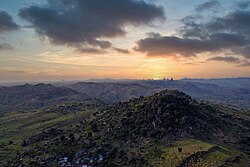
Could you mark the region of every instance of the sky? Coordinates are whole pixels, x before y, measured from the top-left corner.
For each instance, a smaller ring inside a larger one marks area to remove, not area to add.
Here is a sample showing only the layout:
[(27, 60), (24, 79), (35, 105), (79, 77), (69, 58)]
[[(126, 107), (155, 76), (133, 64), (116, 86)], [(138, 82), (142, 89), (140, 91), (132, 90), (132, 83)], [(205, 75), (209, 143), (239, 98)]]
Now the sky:
[(237, 77), (250, 77), (250, 1), (245, 0), (118, 0), (6, 0), (0, 0), (0, 82), (58, 81), (63, 80), (78, 80), (107, 78), (120, 79), (159, 79), (172, 77), (177, 79), (184, 78), (214, 78)]

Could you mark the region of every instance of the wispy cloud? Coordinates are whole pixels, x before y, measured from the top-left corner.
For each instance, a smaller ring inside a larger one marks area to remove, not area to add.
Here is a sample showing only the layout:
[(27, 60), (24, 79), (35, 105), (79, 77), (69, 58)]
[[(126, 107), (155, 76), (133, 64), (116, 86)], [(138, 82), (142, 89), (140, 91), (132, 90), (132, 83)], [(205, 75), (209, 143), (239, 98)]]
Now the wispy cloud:
[(113, 49), (118, 52), (124, 54), (129, 54), (131, 52), (127, 49), (118, 48), (114, 47)]
[(216, 57), (213, 57), (206, 60), (211, 61), (220, 61), (230, 63), (239, 63), (242, 61), (238, 58), (227, 56), (226, 57), (218, 56)]
[(0, 43), (0, 51), (3, 50), (13, 50), (14, 48), (10, 45), (6, 43)]

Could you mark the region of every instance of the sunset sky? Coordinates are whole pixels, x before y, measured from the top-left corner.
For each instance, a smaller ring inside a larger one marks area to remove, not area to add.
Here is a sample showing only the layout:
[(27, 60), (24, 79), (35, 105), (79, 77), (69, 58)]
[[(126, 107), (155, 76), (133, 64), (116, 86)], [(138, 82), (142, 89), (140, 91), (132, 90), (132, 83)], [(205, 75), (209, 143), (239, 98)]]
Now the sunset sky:
[(250, 1), (237, 0), (149, 0), (48, 0), (0, 0), (0, 82), (29, 81), (81, 80), (95, 78), (134, 79), (146, 79), (150, 78), (157, 79), (172, 77), (177, 78), (202, 78), (235, 77), (250, 77)]

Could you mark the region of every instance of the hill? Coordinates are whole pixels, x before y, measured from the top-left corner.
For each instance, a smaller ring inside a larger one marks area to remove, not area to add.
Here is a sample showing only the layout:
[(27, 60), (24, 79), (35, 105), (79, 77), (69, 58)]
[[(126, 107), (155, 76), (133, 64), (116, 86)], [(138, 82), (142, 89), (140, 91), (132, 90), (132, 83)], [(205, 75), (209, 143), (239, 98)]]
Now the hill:
[(87, 95), (91, 97), (94, 97), (102, 100), (108, 103), (113, 103), (121, 101), (126, 101), (130, 99), (136, 98), (140, 96), (146, 96), (151, 95), (157, 90), (152, 90), (148, 87), (137, 83), (104, 83), (84, 82), (79, 82), (77, 83), (71, 84), (66, 86), (66, 87)]
[[(228, 107), (197, 102), (189, 96), (181, 92), (174, 90), (166, 90), (152, 96), (130, 100), (129, 102), (118, 103), (111, 106), (86, 108), (76, 114), (69, 111), (61, 113), (59, 110), (28, 112), (23, 114), (16, 120), (17, 113), (10, 113), (2, 117), (0, 127), (2, 136), (0, 141), (1, 147), (2, 162), (7, 166), (62, 166), (67, 165), (78, 166), (82, 165), (97, 166), (148, 166), (161, 167), (202, 166), (211, 165), (216, 167), (227, 166), (242, 167), (249, 166), (250, 158), (250, 149), (249, 145), (250, 133), (249, 129), (250, 121), (249, 115), (243, 111)], [(38, 129), (32, 132), (28, 129)]]
[(248, 89), (250, 88), (249, 84), (250, 86), (250, 78), (245, 77), (242, 77), (238, 78), (223, 78), (207, 79), (194, 79), (188, 78), (182, 79), (182, 81), (189, 82), (194, 82), (205, 83), (214, 84), (225, 87), (232, 88), (237, 88)]
[(67, 85), (65, 87), (69, 88), (92, 97), (100, 99), (108, 103), (113, 103), (121, 101), (125, 101), (142, 96), (148, 96), (158, 92), (162, 90), (169, 89), (174, 89), (185, 92), (194, 98), (200, 100), (229, 105), (233, 105), (239, 108), (250, 108), (250, 88), (227, 87), (209, 83), (191, 82), (184, 81), (180, 80), (173, 81), (169, 80), (133, 80), (116, 83), (110, 82), (111, 83), (104, 82), (106, 83), (81, 82)]
[(16, 111), (20, 110), (21, 111), (37, 109), (43, 107), (45, 107), (57, 104), (68, 102), (76, 102), (87, 98), (89, 97), (73, 90), (66, 88), (56, 87), (49, 84), (38, 84), (34, 85), (26, 84), (24, 85), (9, 87), (0, 87), (0, 114), (3, 113), (10, 111)]

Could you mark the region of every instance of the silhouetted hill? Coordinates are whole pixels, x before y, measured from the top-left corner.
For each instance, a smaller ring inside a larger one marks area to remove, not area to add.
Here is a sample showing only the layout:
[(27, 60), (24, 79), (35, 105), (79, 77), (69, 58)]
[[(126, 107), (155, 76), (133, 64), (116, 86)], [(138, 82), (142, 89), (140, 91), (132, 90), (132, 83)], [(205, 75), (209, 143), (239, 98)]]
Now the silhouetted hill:
[(215, 84), (223, 87), (234, 88), (234, 89), (236, 88), (249, 89), (250, 87), (250, 78), (244, 77), (240, 77), (238, 78), (223, 78), (207, 79), (196, 79), (188, 78), (182, 79), (182, 81), (189, 82), (197, 82), (202, 83)]
[(84, 82), (81, 82), (65, 86), (67, 87), (77, 91), (81, 93), (83, 93), (91, 97), (94, 97), (102, 100), (108, 103), (113, 103), (121, 101), (126, 101), (130, 99), (139, 97), (140, 96), (145, 96), (153, 94), (156, 90), (151, 90), (146, 86), (141, 85), (136, 83), (104, 83)]
[(65, 86), (67, 87), (88, 95), (88, 96), (98, 98), (106, 102), (111, 103), (122, 101), (126, 101), (132, 98), (135, 98), (141, 96), (148, 96), (165, 89), (176, 89), (184, 92), (190, 95), (195, 99), (225, 104), (230, 105), (234, 105), (241, 108), (250, 108), (250, 88), (232, 88), (220, 86), (215, 84), (194, 82), (188, 82), (179, 80), (175, 81), (165, 80), (135, 80), (133, 81), (129, 81), (117, 83), (105, 83), (81, 82), (73, 84), (67, 85)]
[(155, 87), (159, 89), (176, 89), (180, 91), (182, 91), (188, 94), (194, 98), (198, 100), (211, 101), (209, 102), (221, 103), (229, 105), (234, 105), (240, 108), (248, 108), (250, 107), (250, 103), (247, 101), (250, 101), (250, 88), (239, 88), (235, 87), (233, 88), (225, 87), (214, 84), (207, 83), (193, 82), (184, 82), (179, 80), (175, 81), (165, 81), (159, 80), (161, 81), (140, 81), (141, 84), (149, 87), (150, 86)]
[(36, 109), (38, 108), (66, 102), (74, 102), (79, 101), (86, 98), (89, 97), (73, 90), (67, 88), (55, 87), (49, 84), (38, 84), (34, 85), (26, 84), (25, 85), (10, 87), (0, 87), (0, 109), (1, 109), (0, 113), (7, 112), (7, 111), (28, 110)]

